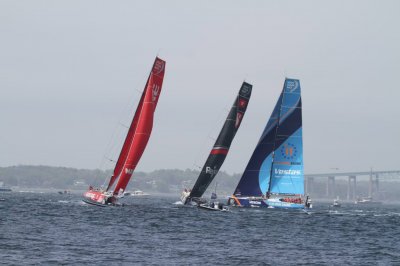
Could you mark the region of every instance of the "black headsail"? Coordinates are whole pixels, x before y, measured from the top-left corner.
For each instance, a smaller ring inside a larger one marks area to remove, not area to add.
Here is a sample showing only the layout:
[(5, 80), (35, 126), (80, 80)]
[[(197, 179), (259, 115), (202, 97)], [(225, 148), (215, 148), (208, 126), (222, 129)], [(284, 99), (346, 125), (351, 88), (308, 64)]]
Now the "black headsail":
[(233, 139), (240, 125), (246, 110), (251, 95), (252, 85), (244, 81), (236, 98), (220, 133), (198, 178), (186, 202), (190, 199), (199, 198), (203, 195), (206, 190), (218, 172), (226, 157)]

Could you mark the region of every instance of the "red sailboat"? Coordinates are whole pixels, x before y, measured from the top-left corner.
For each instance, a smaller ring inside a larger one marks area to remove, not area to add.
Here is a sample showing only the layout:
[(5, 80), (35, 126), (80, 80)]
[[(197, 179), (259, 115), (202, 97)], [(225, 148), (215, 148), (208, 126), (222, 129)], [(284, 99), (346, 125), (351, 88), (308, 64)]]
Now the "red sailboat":
[(158, 100), (162, 87), (165, 70), (166, 62), (157, 57), (154, 63), (131, 124), (115, 167), (106, 189), (94, 189), (91, 185), (83, 196), (83, 201), (87, 203), (102, 206), (112, 205), (116, 204), (118, 198), (122, 196), (137, 165), (144, 151), (149, 140), (153, 125), (153, 119)]

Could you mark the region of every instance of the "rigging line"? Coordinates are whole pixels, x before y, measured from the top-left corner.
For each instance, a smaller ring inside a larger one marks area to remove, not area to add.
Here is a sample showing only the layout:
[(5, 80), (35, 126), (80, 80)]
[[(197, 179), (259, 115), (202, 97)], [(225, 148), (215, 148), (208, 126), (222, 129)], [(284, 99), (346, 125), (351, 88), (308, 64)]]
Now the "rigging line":
[[(125, 99), (129, 99), (122, 109), (121, 110), (117, 117), (118, 117), (117, 122), (115, 125), (122, 124), (122, 116), (128, 111), (126, 110), (133, 107), (129, 107), (133, 102), (136, 106), (138, 103), (137, 104), (138, 101), (136, 96), (138, 92), (139, 94), (139, 101), (140, 99), (141, 93), (144, 92), (137, 89), (143, 82), (146, 78), (148, 71), (144, 72), (136, 83), (133, 87), (134, 89), (133, 88), (134, 93), (132, 93)], [(115, 145), (117, 145), (117, 141), (114, 140), (118, 127), (114, 126), (114, 129), (110, 139), (109, 139), (108, 143), (105, 148), (105, 150), (103, 154), (107, 154), (111, 152)], [(100, 166), (99, 164), (99, 169), (102, 169), (104, 165), (104, 161), (101, 161)]]
[(126, 125), (120, 122), (119, 125), (125, 128), (129, 129), (129, 126)]
[[(227, 115), (226, 111), (227, 107), (225, 107), (220, 110), (218, 115), (214, 117), (216, 117), (216, 118), (212, 124), (214, 125), (211, 130), (210, 129), (207, 135), (207, 138), (203, 140), (202, 144), (197, 153), (194, 164), (197, 164), (199, 159), (200, 155), (204, 153), (207, 154), (207, 151), (209, 154), (209, 146), (213, 147), (214, 143), (210, 145), (208, 145), (208, 139), (212, 139), (215, 142), (217, 138), (216, 138), (212, 136), (215, 131), (218, 130), (218, 127), (222, 128), (225, 121), (230, 111), (230, 108)], [(206, 146), (207, 148), (206, 152), (200, 149), (205, 149)], [(205, 161), (208, 158), (204, 158)]]
[[(280, 122), (282, 108), (282, 104), (284, 99), (284, 95), (283, 93), (285, 90), (286, 80), (285, 80), (282, 93), (282, 97), (280, 102), (279, 105), (280, 105), (279, 110), (278, 116), (277, 123), (275, 130), (273, 147), (272, 152), (270, 175), (270, 181), (268, 185), (268, 189), (267, 192), (270, 192), (271, 188), (272, 178), (275, 153), (277, 136), (279, 126)], [(278, 189), (279, 191), (279, 188)]]
[[(99, 165), (99, 169), (103, 169), (105, 165), (104, 155), (109, 154), (117, 147), (117, 145), (121, 147), (122, 149), (123, 142), (122, 144), (115, 140), (116, 133), (119, 128), (120, 127), (114, 126), (114, 129), (111, 137), (109, 140), (104, 152), (103, 151), (103, 156), (101, 160)], [(128, 109), (130, 104), (131, 104), (131, 100), (127, 102), (122, 110), (118, 116), (118, 120), (117, 125), (122, 124), (121, 119), (122, 121), (122, 116)], [(140, 91), (137, 88), (139, 85), (139, 83), (142, 84), (148, 72), (146, 71), (144, 75), (142, 75), (142, 76), (134, 87), (135, 88), (134, 90), (135, 94)], [(128, 99), (136, 99), (136, 100), (132, 101), (132, 102), (136, 103), (138, 101), (132, 92)], [(106, 186), (107, 181), (110, 177), (106, 175), (102, 187)], [(142, 92), (140, 92), (140, 97), (141, 95)], [(122, 139), (124, 139), (123, 136)]]
[[(235, 100), (234, 104), (230, 105), (230, 103), (228, 103), (229, 97), (227, 97), (226, 102), (216, 118), (216, 121), (211, 124), (214, 124), (213, 128), (208, 132), (207, 136), (210, 138), (212, 133), (219, 129), (221, 130), (232, 108), (237, 108), (237, 102), (239, 97), (239, 93), (238, 93), (236, 94), (235, 95)], [(195, 158), (195, 162), (196, 164), (199, 159), (200, 155), (200, 153), (204, 153), (200, 150), (200, 148)], [(202, 147), (209, 146), (204, 144), (208, 141), (204, 139)], [(214, 146), (214, 143), (210, 144), (211, 148)], [(219, 133), (215, 134), (219, 136)], [(215, 138), (214, 141), (215, 142), (217, 138)], [(207, 152), (209, 151), (208, 149)]]
[[(138, 128), (137, 126), (140, 123), (143, 112), (143, 109), (145, 105), (145, 101), (146, 97), (149, 92), (150, 88), (148, 83), (146, 81), (147, 85), (146, 87), (145, 85), (143, 100), (142, 105), (140, 109), (139, 116), (137, 122), (137, 124), (134, 132), (133, 133), (133, 139), (135, 136)], [(115, 192), (115, 190), (119, 184), (121, 175), (121, 173), (118, 173), (119, 175), (117, 179), (119, 180), (114, 180), (115, 187), (114, 188), (113, 195)], [(128, 156), (131, 150), (132, 146), (133, 145), (130, 145), (127, 152), (127, 155), (122, 166), (125, 167), (126, 163), (128, 159)], [(151, 68), (150, 74), (148, 80), (148, 82), (150, 82), (152, 71), (153, 68)], [(122, 189), (125, 190), (126, 188), (126, 187)], [(120, 170), (123, 171), (123, 168)], [(134, 167), (136, 168), (136, 164)], [(139, 102), (140, 104), (140, 99)], [(136, 115), (136, 110), (135, 113)]]

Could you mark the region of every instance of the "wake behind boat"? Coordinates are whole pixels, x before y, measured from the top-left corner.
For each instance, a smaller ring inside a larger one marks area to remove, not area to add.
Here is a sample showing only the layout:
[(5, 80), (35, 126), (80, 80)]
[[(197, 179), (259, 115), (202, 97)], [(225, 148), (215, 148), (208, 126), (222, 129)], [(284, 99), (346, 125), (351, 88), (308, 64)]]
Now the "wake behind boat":
[(145, 149), (151, 133), (153, 125), (153, 120), (154, 114), (162, 87), (166, 62), (156, 56), (156, 58), (147, 81), (139, 103), (132, 121), (114, 170), (106, 189), (97, 189), (90, 186), (88, 191), (83, 194), (83, 201), (87, 203), (99, 206), (116, 205), (119, 198), (123, 197), (125, 190), (136, 167)]
[(238, 130), (244, 115), (246, 111), (251, 94), (252, 88), (251, 84), (243, 82), (238, 94), (231, 108), (227, 118), (215, 143), (199, 175), (195, 184), (192, 189), (184, 189), (181, 195), (181, 199), (182, 203), (187, 204), (193, 203), (198, 204), (207, 202), (201, 198), (204, 193), (218, 172), (224, 161), (229, 151), (232, 142)]
[(297, 209), (312, 208), (311, 199), (304, 195), (303, 149), (302, 132), (302, 111), (300, 81), (296, 79), (286, 79), (284, 85), (282, 92), (267, 124), (242, 176), (233, 194), (227, 203), (234, 206), (247, 207), (290, 208)]

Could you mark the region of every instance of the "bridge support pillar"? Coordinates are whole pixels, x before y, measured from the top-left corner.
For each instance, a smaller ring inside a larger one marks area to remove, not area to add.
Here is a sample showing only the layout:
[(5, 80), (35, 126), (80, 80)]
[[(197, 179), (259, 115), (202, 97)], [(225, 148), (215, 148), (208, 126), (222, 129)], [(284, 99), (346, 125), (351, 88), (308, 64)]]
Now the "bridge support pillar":
[(377, 174), (376, 173), (375, 178), (376, 194), (375, 199), (378, 200), (379, 200), (380, 193), (379, 188), (379, 174)]
[(329, 197), (333, 196), (334, 197), (336, 196), (335, 187), (335, 176), (329, 176), (327, 180), (326, 192), (326, 196)]
[(369, 176), (369, 190), (368, 195), (371, 199), (373, 196), (373, 178), (372, 171)]
[(348, 179), (348, 183), (347, 196), (347, 200), (354, 200), (356, 196), (356, 176), (349, 176)]

